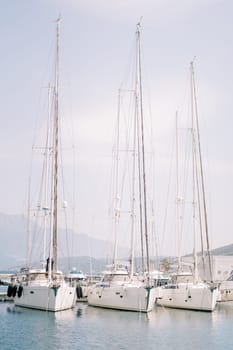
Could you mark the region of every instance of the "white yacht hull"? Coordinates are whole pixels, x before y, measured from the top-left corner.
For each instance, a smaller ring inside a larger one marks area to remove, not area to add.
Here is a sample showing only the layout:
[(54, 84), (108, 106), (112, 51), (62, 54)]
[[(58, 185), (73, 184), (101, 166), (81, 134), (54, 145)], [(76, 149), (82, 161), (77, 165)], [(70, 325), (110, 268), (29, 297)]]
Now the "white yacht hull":
[(154, 307), (156, 296), (156, 292), (155, 288), (148, 288), (144, 286), (127, 285), (123, 286), (119, 286), (94, 286), (89, 290), (88, 295), (88, 304), (92, 306), (122, 310), (135, 311), (143, 312), (147, 312), (151, 311)]
[(23, 286), (22, 294), (20, 297), (16, 294), (15, 299), (15, 305), (18, 306), (35, 309), (50, 311), (54, 312), (69, 309), (74, 307), (76, 299), (76, 292), (74, 287), (71, 287), (63, 283), (61, 286), (54, 288), (45, 285), (41, 286)]
[(205, 311), (213, 311), (216, 305), (218, 297), (218, 292), (219, 294), (218, 288), (212, 288), (206, 284), (202, 283), (193, 284), (182, 283), (175, 285), (169, 285), (165, 287), (161, 287), (161, 296), (157, 300), (157, 305), (174, 308), (187, 309)]

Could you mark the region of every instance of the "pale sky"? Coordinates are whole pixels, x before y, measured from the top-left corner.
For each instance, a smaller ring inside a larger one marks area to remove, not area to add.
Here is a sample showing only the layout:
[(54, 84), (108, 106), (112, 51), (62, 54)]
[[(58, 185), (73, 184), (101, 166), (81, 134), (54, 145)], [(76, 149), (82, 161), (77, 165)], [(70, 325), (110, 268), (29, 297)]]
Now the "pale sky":
[[(181, 109), (187, 83), (189, 64), (195, 56), (195, 72), (198, 95), (200, 122), (204, 153), (211, 246), (218, 247), (232, 243), (233, 229), (233, 139), (232, 135), (233, 127), (232, 99), (233, 93), (233, 2), (229, 0), (81, 0), (16, 0), (6, 1), (0, 0), (1, 9), (0, 13), (1, 73), (0, 85), (1, 109), (0, 161), (1, 165), (0, 181), (1, 185), (0, 211), (7, 214), (25, 214), (31, 150), (37, 119), (41, 91), (48, 82), (46, 76), (55, 30), (54, 20), (61, 14), (61, 81), (62, 111), (71, 122), (75, 148), (75, 170), (77, 178), (75, 190), (75, 198), (77, 213), (75, 230), (103, 239), (109, 239), (108, 227), (109, 185), (113, 128), (117, 111), (117, 92), (124, 77), (134, 42), (135, 26), (141, 17), (141, 28), (144, 90), (150, 100), (154, 134), (153, 142), (156, 150), (155, 191), (156, 223), (162, 254), (175, 254), (175, 245), (170, 232), (161, 237), (165, 212), (165, 198), (167, 193), (175, 111)], [(173, 227), (171, 222), (166, 225)]]

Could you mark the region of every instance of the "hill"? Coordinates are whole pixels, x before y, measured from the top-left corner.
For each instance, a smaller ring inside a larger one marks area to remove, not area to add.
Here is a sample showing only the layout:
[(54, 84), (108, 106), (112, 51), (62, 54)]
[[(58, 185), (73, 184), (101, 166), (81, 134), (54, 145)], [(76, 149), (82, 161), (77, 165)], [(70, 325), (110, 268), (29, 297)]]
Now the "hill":
[[(27, 219), (23, 216), (0, 214), (0, 269), (13, 268), (24, 265), (27, 254), (26, 250), (27, 248)], [(113, 249), (113, 244), (109, 241), (97, 239), (85, 234), (80, 234), (70, 231), (68, 236), (71, 236), (72, 244), (72, 248), (69, 254), (62, 252), (61, 256), (65, 256), (70, 255), (76, 257), (85, 256), (83, 257), (92, 257), (92, 259), (96, 259), (107, 258), (106, 252), (111, 252)], [(60, 245), (62, 247), (67, 247), (67, 235), (65, 230), (59, 229)], [(119, 253), (120, 257), (128, 256), (128, 250), (125, 248), (119, 247)], [(98, 266), (97, 262), (94, 263)], [(90, 263), (90, 258), (89, 259), (89, 265)], [(75, 264), (74, 266), (79, 266)]]
[(214, 249), (212, 250), (212, 254), (215, 255), (232, 256), (233, 256), (233, 244), (229, 244), (231, 245), (228, 245)]
[[(63, 258), (60, 258), (59, 265), (64, 272), (73, 267), (82, 270), (86, 273), (98, 273), (104, 269), (107, 263), (111, 261), (113, 246), (112, 242), (97, 239), (85, 234), (78, 234), (74, 232), (71, 232), (72, 240), (72, 249), (69, 254), (62, 253)], [(13, 269), (25, 265), (25, 261), (27, 254), (26, 250), (27, 244), (27, 222), (25, 216), (7, 215), (0, 212), (0, 270), (9, 269)], [(229, 256), (233, 255), (233, 244), (213, 249), (211, 254), (216, 255)], [(66, 231), (60, 229), (60, 238), (61, 246), (65, 247), (67, 243)], [(128, 255), (128, 249), (126, 248), (119, 247), (119, 259), (125, 259)], [(68, 259), (67, 255), (73, 257)]]

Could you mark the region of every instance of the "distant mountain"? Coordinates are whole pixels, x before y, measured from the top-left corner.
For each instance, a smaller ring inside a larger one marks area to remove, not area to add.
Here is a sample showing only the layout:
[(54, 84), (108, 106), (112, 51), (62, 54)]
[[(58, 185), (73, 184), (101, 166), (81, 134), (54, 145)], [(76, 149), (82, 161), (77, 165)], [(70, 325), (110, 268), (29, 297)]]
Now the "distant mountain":
[[(69, 254), (62, 253), (63, 257), (59, 259), (59, 266), (64, 271), (73, 267), (83, 270), (86, 273), (98, 273), (104, 269), (107, 263), (111, 262), (113, 248), (113, 244), (109, 241), (96, 239), (86, 234), (78, 234), (74, 232), (70, 232), (72, 243), (72, 248)], [(26, 250), (27, 244), (27, 219), (23, 216), (0, 214), (0, 270), (9, 269), (13, 269), (24, 265), (27, 254)], [(233, 255), (233, 244), (231, 244), (211, 250), (213, 255), (221, 255), (226, 256)], [(67, 247), (67, 236), (65, 230), (60, 230), (60, 243), (61, 247)], [(125, 259), (128, 255), (128, 248), (119, 247), (118, 252), (120, 259)], [(68, 260), (67, 255), (73, 257)]]
[[(26, 250), (27, 248), (27, 219), (23, 216), (0, 214), (0, 269), (13, 268), (24, 265), (27, 254)], [(78, 257), (82, 256), (87, 257), (91, 255), (92, 259), (108, 258), (112, 257), (113, 245), (110, 241), (96, 239), (86, 234), (78, 234), (74, 232), (69, 232), (69, 245), (72, 246), (68, 254), (63, 251), (63, 257), (68, 255)], [(67, 247), (67, 236), (66, 231), (61, 229), (59, 232), (59, 237), (60, 247)], [(122, 257), (128, 256), (128, 248), (119, 248), (119, 256)]]
[[(233, 256), (233, 244), (229, 244), (231, 245), (228, 245), (213, 249), (212, 251), (211, 249), (211, 255), (216, 256)], [(185, 255), (187, 257), (189, 257), (193, 255), (193, 253), (190, 253)], [(202, 254), (200, 250), (197, 254), (199, 256), (203, 255)]]
[(212, 250), (212, 254), (215, 255), (232, 256), (233, 256), (233, 244), (229, 244), (231, 245), (228, 245), (214, 249)]

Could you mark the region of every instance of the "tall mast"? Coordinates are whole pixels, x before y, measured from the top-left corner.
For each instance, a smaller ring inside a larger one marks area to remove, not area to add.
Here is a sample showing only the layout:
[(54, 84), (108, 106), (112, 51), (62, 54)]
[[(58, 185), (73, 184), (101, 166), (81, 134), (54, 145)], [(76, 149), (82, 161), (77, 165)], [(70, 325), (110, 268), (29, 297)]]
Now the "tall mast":
[(31, 246), (31, 239), (30, 220), (30, 200), (31, 182), (31, 176), (29, 177), (28, 192), (28, 197), (27, 202), (28, 200), (27, 207), (27, 259), (28, 269), (30, 269), (31, 265), (31, 253), (32, 255)]
[[(143, 217), (142, 198), (142, 185), (141, 166), (141, 162), (140, 137), (140, 132), (139, 117), (139, 113), (137, 113), (137, 133), (138, 153), (138, 163), (139, 185), (138, 183), (139, 191), (139, 212), (140, 222), (141, 250), (141, 263), (142, 271), (145, 272), (144, 249), (144, 243), (143, 230), (144, 232), (143, 223)], [(137, 99), (137, 104), (138, 102), (138, 97)]]
[(133, 278), (134, 268), (134, 252), (135, 236), (135, 232), (136, 226), (135, 228), (136, 214), (135, 208), (136, 200), (136, 153), (137, 155), (136, 147), (137, 139), (137, 135), (138, 107), (138, 103), (137, 84), (137, 80), (136, 78), (135, 85), (135, 108), (134, 113), (133, 134), (133, 155), (132, 176), (132, 194), (131, 215), (131, 248), (130, 261), (130, 265), (129, 272), (130, 278)]
[(144, 135), (144, 128), (143, 111), (142, 90), (141, 68), (141, 59), (140, 38), (140, 23), (137, 24), (137, 29), (136, 33), (138, 50), (138, 72), (139, 86), (140, 108), (141, 136), (142, 158), (142, 166), (143, 186), (144, 208), (144, 227), (146, 250), (146, 263), (147, 265), (148, 279), (149, 277), (150, 268), (149, 263), (149, 250), (148, 233), (147, 212), (147, 200), (146, 181), (146, 177), (145, 160), (145, 156)]
[(143, 234), (144, 230), (143, 223), (143, 206), (142, 201), (143, 203), (142, 195), (143, 197), (142, 188), (142, 181), (141, 166), (142, 168), (141, 161), (141, 143), (140, 134), (141, 136), (140, 129), (140, 119), (139, 106), (140, 100), (139, 93), (140, 89), (139, 82), (139, 42), (138, 33), (140, 23), (137, 24), (136, 37), (136, 71), (135, 92), (135, 100), (136, 112), (135, 116), (137, 124), (137, 141), (138, 163), (138, 177), (139, 199), (139, 216), (140, 226), (141, 248), (141, 266), (143, 274), (145, 271), (144, 250), (144, 239)]
[(119, 183), (118, 179), (119, 175), (119, 138), (120, 118), (120, 107), (121, 95), (121, 91), (119, 88), (118, 95), (118, 110), (117, 115), (116, 136), (116, 143), (114, 153), (114, 161), (115, 165), (114, 172), (114, 197), (115, 195), (114, 202), (114, 244), (113, 263), (113, 267), (115, 271), (116, 269), (117, 249), (118, 241), (117, 239), (119, 218), (120, 214), (119, 204), (120, 200), (118, 190), (119, 192)]
[(204, 214), (204, 218), (206, 237), (207, 252), (208, 258), (210, 275), (211, 281), (213, 277), (212, 268), (211, 257), (210, 250), (209, 235), (208, 224), (207, 213), (206, 198), (205, 194), (204, 177), (203, 166), (201, 148), (200, 133), (198, 116), (197, 105), (196, 91), (194, 75), (194, 69), (192, 65), (193, 85), (193, 89), (195, 108), (196, 123), (197, 131), (198, 151), (199, 155), (199, 159), (201, 176), (201, 184), (203, 203)]
[(196, 178), (196, 149), (195, 136), (194, 115), (194, 103), (193, 82), (193, 63), (192, 61), (190, 65), (190, 69), (191, 99), (191, 119), (192, 127), (191, 125), (192, 141), (192, 167), (193, 197), (192, 202), (193, 214), (192, 212), (193, 218), (193, 246), (194, 266), (194, 281), (197, 282), (198, 278), (197, 260), (196, 233), (196, 184), (195, 180)]
[(58, 134), (59, 112), (58, 94), (59, 92), (59, 52), (60, 30), (60, 16), (56, 21), (56, 52), (55, 75), (55, 93), (54, 116), (54, 160), (53, 189), (53, 251), (54, 267), (54, 271), (57, 271), (58, 266), (57, 265), (57, 245), (58, 239), (57, 234), (58, 222), (57, 224), (58, 202), (58, 139), (59, 135)]
[(48, 203), (48, 193), (49, 173), (49, 166), (50, 146), (50, 128), (51, 118), (50, 111), (51, 113), (50, 107), (50, 103), (51, 103), (50, 99), (51, 91), (51, 87), (49, 83), (48, 88), (48, 110), (47, 131), (46, 139), (45, 152), (45, 179), (44, 200), (44, 204), (42, 210), (43, 208), (44, 214), (44, 229), (43, 256), (43, 264), (45, 263), (46, 257), (46, 247), (47, 233), (49, 208)]
[(180, 219), (180, 203), (179, 176), (179, 151), (178, 132), (178, 112), (176, 112), (176, 205), (177, 225), (177, 229), (178, 249), (178, 271), (182, 270), (181, 269), (181, 259), (180, 248), (181, 236), (180, 238), (181, 233), (180, 228), (181, 230)]

